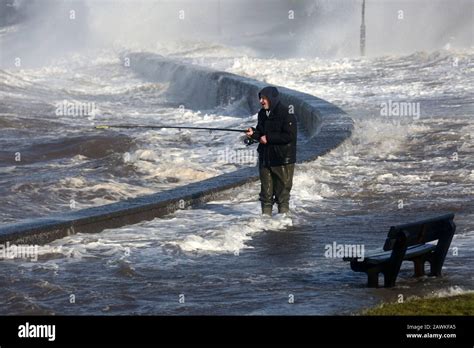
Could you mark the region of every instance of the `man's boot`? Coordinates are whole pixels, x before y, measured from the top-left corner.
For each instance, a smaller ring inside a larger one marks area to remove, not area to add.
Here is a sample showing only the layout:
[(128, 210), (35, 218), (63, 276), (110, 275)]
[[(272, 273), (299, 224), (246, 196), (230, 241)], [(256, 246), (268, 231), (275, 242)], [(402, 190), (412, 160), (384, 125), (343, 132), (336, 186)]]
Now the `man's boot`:
[(263, 202), (261, 206), (262, 210), (262, 215), (270, 216), (271, 218), (272, 214), (272, 205), (267, 204), (263, 204)]
[(278, 206), (278, 210), (279, 214), (288, 214), (290, 210), (289, 209), (289, 205), (285, 204), (281, 204), (279, 205)]

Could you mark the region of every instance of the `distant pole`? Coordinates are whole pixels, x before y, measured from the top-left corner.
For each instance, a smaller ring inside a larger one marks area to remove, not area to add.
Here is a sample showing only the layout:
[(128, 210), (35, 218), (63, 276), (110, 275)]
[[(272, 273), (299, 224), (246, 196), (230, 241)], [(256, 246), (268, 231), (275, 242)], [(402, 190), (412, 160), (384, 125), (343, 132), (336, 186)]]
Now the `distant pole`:
[(222, 33), (221, 22), (221, 0), (218, 0), (217, 9), (217, 16), (218, 34), (220, 37)]
[(360, 30), (360, 54), (361, 56), (365, 56), (365, 50), (366, 36), (365, 17), (365, 0), (363, 0), (362, 6), (362, 10), (361, 15), (362, 16)]

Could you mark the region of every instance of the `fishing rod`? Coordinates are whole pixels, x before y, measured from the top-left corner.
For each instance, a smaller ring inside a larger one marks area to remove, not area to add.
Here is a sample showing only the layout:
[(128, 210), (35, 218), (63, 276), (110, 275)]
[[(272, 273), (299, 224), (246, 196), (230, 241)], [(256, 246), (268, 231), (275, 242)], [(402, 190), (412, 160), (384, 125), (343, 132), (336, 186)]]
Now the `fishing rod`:
[[(114, 128), (131, 129), (135, 128), (156, 129), (175, 129), (182, 130), (180, 129), (199, 130), (217, 131), (236, 132), (245, 133), (247, 130), (238, 129), (222, 128), (198, 127), (184, 126), (163, 126), (141, 125), (99, 125), (94, 128), (99, 129), (107, 129)], [(253, 139), (249, 137), (245, 137), (244, 142), (247, 146), (251, 145), (257, 142)]]
[(177, 129), (182, 130), (180, 129), (199, 130), (219, 131), (240, 132), (244, 132), (244, 134), (247, 130), (238, 129), (222, 128), (197, 127), (185, 126), (163, 126), (141, 125), (99, 125), (94, 128), (99, 129), (120, 128), (131, 129), (135, 128), (158, 129)]

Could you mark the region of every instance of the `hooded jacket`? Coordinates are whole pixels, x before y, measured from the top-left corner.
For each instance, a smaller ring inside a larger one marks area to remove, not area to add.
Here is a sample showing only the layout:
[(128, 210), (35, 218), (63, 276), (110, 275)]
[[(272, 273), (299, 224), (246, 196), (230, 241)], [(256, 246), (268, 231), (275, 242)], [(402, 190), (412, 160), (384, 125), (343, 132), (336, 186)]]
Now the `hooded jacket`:
[(265, 134), (267, 139), (267, 144), (259, 144), (258, 149), (260, 165), (265, 167), (282, 165), (296, 163), (297, 123), (295, 115), (289, 113), (289, 108), (280, 102), (279, 97), (279, 93), (276, 87), (269, 86), (262, 89), (258, 94), (259, 99), (263, 96), (267, 97), (270, 102), (270, 110), (261, 109), (258, 114), (258, 123), (251, 138), (257, 141)]

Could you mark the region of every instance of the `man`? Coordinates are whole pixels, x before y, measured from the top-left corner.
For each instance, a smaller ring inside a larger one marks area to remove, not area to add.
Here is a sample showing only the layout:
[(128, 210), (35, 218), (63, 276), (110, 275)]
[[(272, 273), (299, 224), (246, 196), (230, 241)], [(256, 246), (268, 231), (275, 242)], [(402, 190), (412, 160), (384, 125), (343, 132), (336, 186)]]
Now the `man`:
[(258, 95), (262, 108), (258, 114), (258, 123), (256, 128), (248, 128), (246, 132), (247, 136), (259, 142), (258, 150), (259, 156), (259, 170), (261, 185), (260, 199), (262, 210), (262, 214), (271, 216), (273, 205), (276, 202), (278, 206), (278, 212), (282, 214), (289, 213), (289, 202), (293, 179), (294, 168), (296, 160), (297, 124), (294, 114), (289, 112), (288, 106), (283, 105), (279, 100), (279, 93), (276, 87), (269, 86), (262, 89)]

